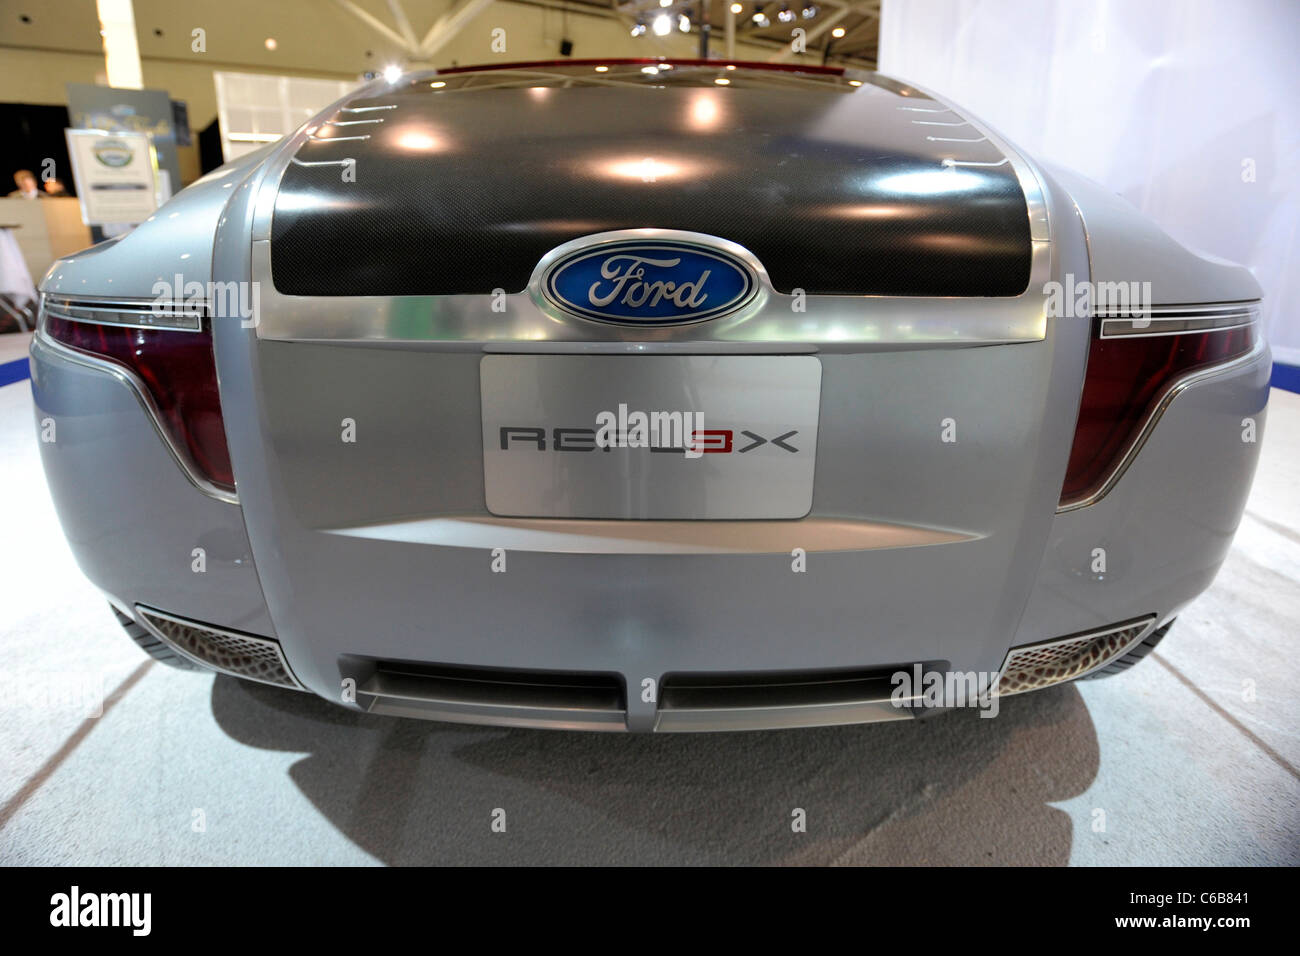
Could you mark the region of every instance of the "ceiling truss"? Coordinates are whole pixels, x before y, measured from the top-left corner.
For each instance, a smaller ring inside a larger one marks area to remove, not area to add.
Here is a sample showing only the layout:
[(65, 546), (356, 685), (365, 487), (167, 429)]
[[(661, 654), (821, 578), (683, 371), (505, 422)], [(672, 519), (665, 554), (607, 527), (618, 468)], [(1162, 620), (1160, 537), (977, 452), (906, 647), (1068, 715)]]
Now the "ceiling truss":
[[(881, 0), (745, 0), (739, 14), (731, 12), (732, 0), (676, 0), (666, 9), (658, 0), (513, 0), (525, 4), (614, 19), (630, 30), (640, 20), (648, 22), (661, 13), (684, 14), (691, 18), (696, 37), (702, 19), (707, 19), (711, 28), (711, 55), (724, 55), (724, 37), (734, 35), (738, 40), (771, 49), (770, 62), (788, 62), (795, 58), (791, 40), (794, 29), (803, 28), (806, 51), (830, 63), (875, 67)], [(456, 0), (419, 38), (402, 0), (384, 0), (391, 22), (387, 23), (352, 0), (333, 0), (334, 4), (400, 52), (408, 66), (426, 66), (474, 18), (495, 0)], [(778, 15), (786, 7), (796, 16), (792, 22), (780, 22)], [(817, 9), (814, 18), (804, 18), (801, 13), (810, 3)], [(768, 18), (766, 27), (753, 18), (760, 10)], [(648, 43), (646, 55), (656, 55)], [(835, 29), (843, 30), (843, 36), (834, 37)]]

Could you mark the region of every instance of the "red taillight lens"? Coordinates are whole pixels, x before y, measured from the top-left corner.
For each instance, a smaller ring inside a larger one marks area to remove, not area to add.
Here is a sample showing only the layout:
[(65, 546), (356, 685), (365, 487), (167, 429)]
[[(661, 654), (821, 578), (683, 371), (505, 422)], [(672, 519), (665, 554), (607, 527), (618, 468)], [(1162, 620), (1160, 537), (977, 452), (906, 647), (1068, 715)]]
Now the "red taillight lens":
[(1089, 355), (1076, 432), (1061, 495), (1061, 507), (1083, 503), (1102, 489), (1118, 463), (1138, 439), (1148, 418), (1184, 373), (1230, 360), (1249, 351), (1256, 342), (1256, 326), (1252, 324), (1238, 328), (1190, 333), (1102, 338), (1095, 329)]
[(175, 447), (188, 456), (195, 469), (217, 487), (231, 492), (236, 488), (225, 435), (210, 328), (205, 319), (201, 331), (142, 329), (67, 320), (46, 314), (44, 330), (51, 338), (75, 349), (110, 360), (130, 370), (144, 384)]

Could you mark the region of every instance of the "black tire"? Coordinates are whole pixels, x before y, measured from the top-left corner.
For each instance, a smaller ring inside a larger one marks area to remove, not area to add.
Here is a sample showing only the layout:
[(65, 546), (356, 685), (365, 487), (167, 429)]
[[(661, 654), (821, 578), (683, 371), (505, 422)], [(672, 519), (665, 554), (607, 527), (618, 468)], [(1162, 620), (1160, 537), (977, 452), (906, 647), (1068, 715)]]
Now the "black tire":
[(1083, 677), (1084, 680), (1103, 678), (1124, 672), (1145, 658), (1161, 641), (1177, 619), (1173, 619), (1154, 631), (1125, 654), (1105, 666)]
[(205, 669), (179, 654), (138, 623), (114, 606), (110, 605), (118, 621), (131, 639), (143, 650), (157, 661), (173, 668), (190, 671), (200, 671)]

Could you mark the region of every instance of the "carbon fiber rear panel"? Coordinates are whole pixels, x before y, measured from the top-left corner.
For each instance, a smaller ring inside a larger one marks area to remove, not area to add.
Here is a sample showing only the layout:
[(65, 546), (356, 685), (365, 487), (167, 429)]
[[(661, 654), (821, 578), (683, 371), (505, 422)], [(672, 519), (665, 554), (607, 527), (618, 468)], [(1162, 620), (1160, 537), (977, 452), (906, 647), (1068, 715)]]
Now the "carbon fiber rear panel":
[[(959, 116), (926, 99), (868, 84), (853, 91), (699, 87), (482, 89), (455, 92), (407, 88), (378, 99), (352, 102), (349, 108), (392, 107), (343, 114), (300, 149), (280, 184), (272, 231), (272, 268), (277, 290), (298, 295), (399, 295), (519, 292), (545, 252), (571, 239), (608, 230), (655, 226), (706, 233), (742, 244), (761, 260), (778, 292), (956, 296), (1018, 295), (1029, 281), (1031, 246), (1026, 202), (1010, 163)], [(355, 182), (343, 175), (355, 159)]]

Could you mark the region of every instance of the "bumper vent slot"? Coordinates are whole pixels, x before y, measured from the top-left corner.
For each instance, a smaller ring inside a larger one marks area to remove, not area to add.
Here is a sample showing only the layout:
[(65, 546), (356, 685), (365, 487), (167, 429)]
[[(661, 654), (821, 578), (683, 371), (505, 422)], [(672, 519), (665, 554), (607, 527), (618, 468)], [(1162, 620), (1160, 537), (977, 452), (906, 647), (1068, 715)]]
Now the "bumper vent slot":
[(1011, 649), (1004, 662), (997, 684), (998, 695), (1005, 696), (1025, 692), (1076, 679), (1105, 665), (1127, 652), (1145, 636), (1155, 621), (1155, 615), (1110, 627)]
[(912, 664), (905, 667), (856, 672), (788, 672), (721, 675), (667, 675), (662, 682), (656, 730), (678, 732), (829, 726), (911, 718), (915, 715), (910, 707), (894, 705), (892, 675), (899, 670), (911, 670)]
[(137, 605), (136, 610), (140, 623), (164, 643), (183, 656), (207, 668), (233, 676), (292, 689), (304, 689), (290, 670), (278, 642), (271, 639), (226, 630), (176, 617)]
[(370, 663), (370, 675), (358, 681), (358, 692), (371, 700), (361, 702), (371, 713), (490, 725), (597, 731), (626, 731), (626, 712), (622, 681), (614, 675), (418, 665), (383, 661)]

